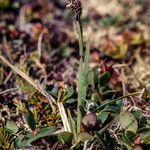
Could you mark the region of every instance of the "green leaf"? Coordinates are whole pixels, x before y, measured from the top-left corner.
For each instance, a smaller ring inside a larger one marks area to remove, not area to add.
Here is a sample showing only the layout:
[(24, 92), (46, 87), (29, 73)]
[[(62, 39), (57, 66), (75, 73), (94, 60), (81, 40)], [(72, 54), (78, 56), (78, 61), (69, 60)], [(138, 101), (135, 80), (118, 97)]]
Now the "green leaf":
[(67, 99), (64, 103), (67, 104), (74, 104), (72, 103), (76, 102), (76, 100), (72, 98)]
[(96, 67), (95, 67), (93, 71), (94, 73), (94, 81), (95, 87), (98, 91), (100, 87), (100, 78), (98, 69), (100, 68)]
[[(119, 104), (118, 106), (116, 101), (116, 104), (113, 105), (107, 105), (106, 109), (107, 109), (111, 112), (116, 113), (114, 112), (119, 112), (121, 108), (121, 106)], [(121, 100), (120, 103), (122, 102)]]
[(92, 93), (91, 97), (91, 101), (96, 102), (98, 102), (100, 100), (100, 96), (97, 92), (93, 92), (95, 93)]
[(137, 110), (131, 113), (134, 115), (138, 120), (140, 120), (142, 116), (142, 112), (139, 110)]
[(77, 133), (79, 133), (81, 129), (80, 126), (81, 128), (81, 121), (82, 117), (84, 114), (84, 107), (85, 103), (84, 100), (86, 97), (88, 84), (88, 80), (87, 80), (89, 68), (88, 65), (89, 65), (90, 51), (90, 35), (89, 37), (86, 44), (86, 50), (84, 60), (83, 62), (83, 37), (82, 28), (82, 24), (81, 19), (78, 23), (78, 24), (77, 28), (78, 26), (79, 43), (80, 57), (79, 68), (78, 85), (78, 108), (77, 113), (78, 111), (77, 120)]
[(108, 72), (104, 73), (103, 73), (100, 78), (100, 83), (101, 87), (105, 86), (104, 87), (108, 85), (109, 83), (110, 77), (110, 73)]
[(91, 86), (95, 89), (94, 76), (94, 70), (90, 70), (88, 73), (87, 80), (88, 80), (88, 84), (93, 85)]
[(127, 130), (125, 131), (125, 135), (126, 139), (130, 142), (134, 142), (133, 141), (136, 136), (137, 135), (133, 132), (129, 130)]
[(144, 144), (150, 144), (150, 131), (146, 131), (140, 134), (141, 139)]
[(67, 92), (66, 99), (70, 98), (74, 93), (74, 91), (73, 86), (71, 86), (67, 88)]
[(109, 113), (107, 112), (100, 112), (98, 116), (97, 115), (97, 120), (101, 123), (103, 123), (107, 120), (108, 116)]
[(84, 132), (86, 133), (79, 133), (77, 137), (77, 141), (80, 142), (84, 142), (88, 140), (92, 141), (93, 139), (94, 141), (94, 137), (88, 133)]
[(17, 125), (14, 121), (10, 120), (8, 120), (5, 127), (6, 127), (6, 129), (10, 130), (14, 133), (17, 133), (19, 129)]
[(136, 132), (138, 128), (138, 123), (136, 119), (130, 112), (126, 112), (122, 111), (119, 116), (119, 121), (123, 129), (132, 131), (132, 132), (136, 133)]
[(73, 138), (73, 134), (71, 132), (63, 131), (65, 132), (58, 133), (58, 137), (63, 144), (67, 143), (71, 143)]
[(22, 148), (26, 146), (22, 141), (24, 139), (25, 135), (21, 134), (20, 133), (19, 138), (16, 138), (15, 141), (15, 146), (18, 150), (18, 148)]
[(99, 90), (100, 86), (100, 80), (99, 76), (98, 67), (96, 67), (92, 69), (88, 72), (88, 84), (92, 85), (93, 89)]
[(85, 98), (85, 92), (84, 94), (85, 86), (83, 84), (82, 79), (84, 74), (83, 73), (83, 60), (81, 56), (79, 64), (79, 69), (78, 84), (78, 108), (77, 123), (77, 133), (81, 132), (80, 131), (81, 120), (84, 113), (83, 105), (84, 101), (83, 103), (83, 98)]
[(35, 119), (32, 112), (30, 111), (28, 111), (24, 116), (29, 127), (33, 132), (36, 128), (36, 124)]
[(36, 136), (34, 135), (32, 134), (34, 133), (29, 133), (25, 136), (29, 139), (27, 139), (21, 142), (24, 142), (24, 144), (30, 144), (40, 138), (43, 138), (48, 136), (52, 136), (57, 130), (58, 129), (54, 126), (50, 126), (52, 127), (43, 128), (42, 127)]
[(76, 147), (76, 145), (77, 147), (79, 143), (80, 144), (82, 142), (88, 141), (86, 140), (93, 141), (94, 139), (94, 137), (88, 133), (86, 132), (82, 133), (80, 133), (77, 135), (77, 139), (71, 148), (72, 149)]
[(78, 139), (77, 138), (76, 130), (76, 126), (75, 122), (72, 117), (70, 110), (68, 108), (68, 118), (71, 130), (71, 131), (73, 134), (74, 140)]

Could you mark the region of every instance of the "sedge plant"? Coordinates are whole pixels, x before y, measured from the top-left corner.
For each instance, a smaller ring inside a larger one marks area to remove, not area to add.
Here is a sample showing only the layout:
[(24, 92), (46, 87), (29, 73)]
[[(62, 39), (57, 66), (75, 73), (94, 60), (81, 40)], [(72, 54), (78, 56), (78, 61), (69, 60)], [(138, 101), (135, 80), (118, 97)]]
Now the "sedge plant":
[(85, 113), (84, 111), (86, 95), (87, 94), (88, 82), (87, 83), (88, 68), (90, 53), (90, 38), (88, 38), (86, 46), (85, 54), (84, 56), (83, 49), (83, 34), (82, 17), (82, 8), (81, 1), (79, 0), (70, 0), (70, 1), (67, 6), (67, 7), (71, 8), (75, 15), (77, 26), (78, 35), (79, 39), (79, 51), (80, 57), (79, 64), (78, 81), (78, 98), (77, 115), (77, 132), (78, 134), (81, 130), (81, 122), (82, 118)]

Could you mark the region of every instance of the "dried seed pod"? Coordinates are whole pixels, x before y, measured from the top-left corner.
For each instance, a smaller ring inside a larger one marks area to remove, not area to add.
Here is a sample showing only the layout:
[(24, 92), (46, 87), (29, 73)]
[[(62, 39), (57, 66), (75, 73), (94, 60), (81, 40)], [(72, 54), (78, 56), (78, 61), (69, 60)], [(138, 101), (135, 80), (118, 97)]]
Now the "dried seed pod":
[(66, 6), (66, 7), (71, 8), (73, 12), (75, 15), (77, 21), (79, 21), (82, 14), (82, 5), (80, 0), (70, 0)]
[(85, 115), (82, 119), (81, 124), (82, 130), (89, 131), (93, 129), (96, 125), (97, 121), (97, 118), (95, 114), (93, 113), (89, 113)]

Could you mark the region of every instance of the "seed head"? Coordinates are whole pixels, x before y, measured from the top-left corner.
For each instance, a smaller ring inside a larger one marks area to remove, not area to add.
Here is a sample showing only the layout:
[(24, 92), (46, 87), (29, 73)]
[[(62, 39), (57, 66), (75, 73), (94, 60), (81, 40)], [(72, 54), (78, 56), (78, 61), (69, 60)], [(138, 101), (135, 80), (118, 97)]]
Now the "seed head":
[(82, 7), (81, 0), (69, 0), (68, 5), (67, 3), (66, 7), (71, 8), (71, 9), (75, 15), (76, 20), (79, 21), (82, 14)]

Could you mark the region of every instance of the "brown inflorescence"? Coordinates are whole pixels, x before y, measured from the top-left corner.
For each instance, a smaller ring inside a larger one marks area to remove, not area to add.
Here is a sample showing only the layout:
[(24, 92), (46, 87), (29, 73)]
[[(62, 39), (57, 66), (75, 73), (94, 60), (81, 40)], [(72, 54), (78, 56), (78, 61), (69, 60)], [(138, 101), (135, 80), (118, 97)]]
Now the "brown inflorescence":
[(82, 14), (82, 7), (81, 0), (69, 0), (68, 5), (67, 3), (66, 7), (71, 8), (73, 12), (75, 15), (77, 21), (79, 21)]

